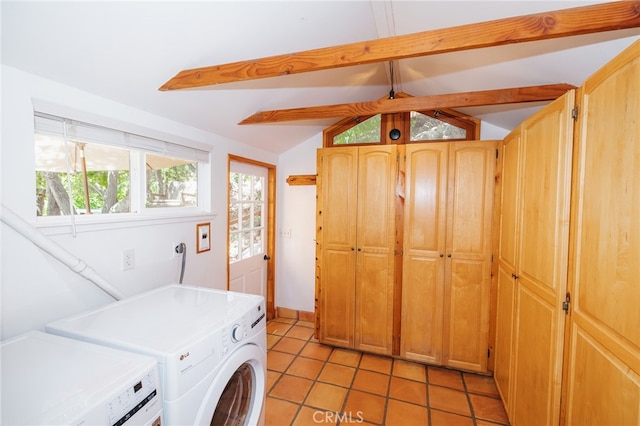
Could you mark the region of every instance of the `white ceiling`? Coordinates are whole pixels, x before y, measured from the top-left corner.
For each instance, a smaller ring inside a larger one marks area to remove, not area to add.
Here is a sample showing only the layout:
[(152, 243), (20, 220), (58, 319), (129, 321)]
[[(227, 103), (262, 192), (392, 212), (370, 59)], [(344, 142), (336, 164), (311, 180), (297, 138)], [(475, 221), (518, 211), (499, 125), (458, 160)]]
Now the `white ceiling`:
[[(389, 63), (365, 65), (180, 91), (161, 92), (157, 89), (180, 70), (251, 59), (483, 21), (597, 3), (577, 1), (303, 1), (178, 1), (42, 2), (2, 0), (2, 63), (38, 75), (216, 134), (278, 154), (308, 139), (336, 120), (321, 120), (264, 125), (237, 126), (238, 122), (257, 111), (374, 100), (390, 92)], [(403, 91), (417, 96), (555, 83), (569, 83), (578, 86), (590, 75), (640, 36), (640, 28), (403, 60), (394, 66), (396, 92)], [(461, 110), (509, 131), (541, 105), (476, 107)]]

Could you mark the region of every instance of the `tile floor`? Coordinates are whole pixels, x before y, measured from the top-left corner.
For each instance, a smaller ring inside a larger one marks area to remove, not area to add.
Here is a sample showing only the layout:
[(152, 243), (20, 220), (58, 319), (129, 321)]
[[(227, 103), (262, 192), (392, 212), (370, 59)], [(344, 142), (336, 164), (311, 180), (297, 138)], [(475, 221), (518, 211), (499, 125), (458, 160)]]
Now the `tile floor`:
[(313, 338), (313, 323), (279, 318), (267, 323), (267, 382), (266, 425), (287, 425), (354, 424), (399, 426), (422, 425), (470, 426), (507, 425), (508, 420), (492, 378), (385, 357), (322, 345)]

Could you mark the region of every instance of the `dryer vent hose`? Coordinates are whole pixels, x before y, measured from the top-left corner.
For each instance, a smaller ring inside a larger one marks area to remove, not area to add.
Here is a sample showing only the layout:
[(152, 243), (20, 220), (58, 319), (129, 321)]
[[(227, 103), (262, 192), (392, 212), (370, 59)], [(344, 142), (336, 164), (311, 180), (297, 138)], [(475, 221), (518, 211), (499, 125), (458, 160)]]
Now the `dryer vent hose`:
[(182, 285), (185, 268), (186, 260), (186, 244), (183, 242), (178, 244), (175, 248), (176, 252), (182, 255), (181, 270), (179, 282)]

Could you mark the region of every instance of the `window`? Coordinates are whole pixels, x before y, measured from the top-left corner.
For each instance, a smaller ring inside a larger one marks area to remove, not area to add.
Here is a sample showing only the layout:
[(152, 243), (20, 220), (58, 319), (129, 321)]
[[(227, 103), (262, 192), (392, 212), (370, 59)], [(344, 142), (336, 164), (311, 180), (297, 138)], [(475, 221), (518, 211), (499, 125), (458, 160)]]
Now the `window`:
[(229, 258), (231, 263), (250, 258), (265, 251), (264, 243), (266, 239), (264, 218), (266, 214), (264, 193), (265, 185), (265, 177), (246, 173), (230, 172), (229, 179), (230, 184), (229, 193), (230, 202), (229, 215)]
[(112, 129), (41, 113), (35, 113), (35, 149), (36, 211), (38, 216), (85, 215), (114, 215), (126, 213), (150, 213), (154, 211), (204, 209), (198, 193), (205, 180), (200, 177), (208, 167), (209, 152), (202, 150)]
[(333, 137), (333, 145), (342, 145), (368, 143), (380, 143), (381, 137), (381, 115), (379, 114), (362, 121), (356, 119), (357, 124), (338, 134)]
[(423, 112), (410, 111), (410, 141), (449, 140), (463, 140), (474, 139), (467, 136), (474, 134), (475, 126), (473, 122), (463, 120), (450, 113), (439, 110)]

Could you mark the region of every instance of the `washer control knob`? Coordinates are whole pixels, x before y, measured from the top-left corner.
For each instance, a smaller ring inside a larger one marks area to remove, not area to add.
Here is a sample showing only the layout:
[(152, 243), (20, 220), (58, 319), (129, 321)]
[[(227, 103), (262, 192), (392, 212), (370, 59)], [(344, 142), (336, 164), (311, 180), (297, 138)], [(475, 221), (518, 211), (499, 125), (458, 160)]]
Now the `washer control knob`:
[(244, 334), (242, 325), (237, 324), (233, 326), (231, 333), (231, 337), (234, 342), (238, 342), (243, 339), (243, 334)]

